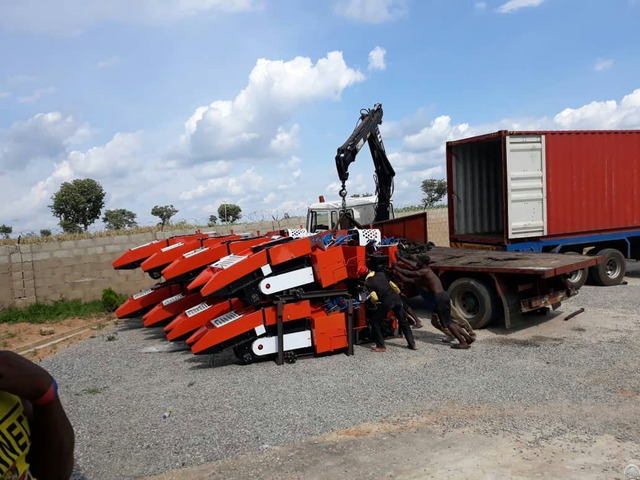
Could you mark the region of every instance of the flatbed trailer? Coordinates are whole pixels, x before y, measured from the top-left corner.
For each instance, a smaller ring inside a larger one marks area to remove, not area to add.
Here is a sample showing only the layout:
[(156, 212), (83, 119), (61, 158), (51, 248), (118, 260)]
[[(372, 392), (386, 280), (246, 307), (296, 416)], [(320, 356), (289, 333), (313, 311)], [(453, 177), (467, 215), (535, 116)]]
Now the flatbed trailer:
[[(505, 327), (509, 329), (522, 314), (548, 307), (557, 308), (562, 301), (575, 295), (578, 291), (568, 285), (567, 280), (573, 272), (603, 263), (604, 257), (594, 256), (529, 253), (474, 249), (462, 249), (436, 246), (427, 252), (431, 259), (430, 267), (439, 276), (453, 303), (475, 328), (481, 328), (496, 320), (503, 314)], [(427, 217), (425, 212), (373, 224), (382, 231), (383, 237), (402, 238), (410, 242), (427, 244)]]

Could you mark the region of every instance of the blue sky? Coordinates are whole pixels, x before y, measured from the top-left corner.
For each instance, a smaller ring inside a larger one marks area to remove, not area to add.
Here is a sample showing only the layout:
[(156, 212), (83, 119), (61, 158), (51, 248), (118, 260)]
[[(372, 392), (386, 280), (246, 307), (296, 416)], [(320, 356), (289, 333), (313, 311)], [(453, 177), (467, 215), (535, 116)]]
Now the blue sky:
[[(77, 178), (96, 178), (108, 192), (106, 208), (127, 208), (136, 212), (142, 225), (155, 223), (149, 212), (154, 205), (174, 204), (180, 211), (176, 218), (203, 222), (223, 200), (240, 204), (247, 219), (301, 212), (320, 194), (335, 198), (338, 182), (332, 157), (351, 132), (360, 109), (381, 101), (385, 112), (383, 134), (389, 155), (397, 171), (395, 205), (419, 204), (419, 183), (426, 177), (444, 177), (444, 143), (448, 140), (506, 128), (533, 129), (640, 128), (640, 1), (534, 0), (447, 1), (443, 0), (329, 0), (325, 1), (265, 0), (0, 0), (0, 187), (4, 193), (0, 219), (18, 232), (58, 227), (47, 206), (61, 182)], [(372, 163), (366, 150), (351, 167), (350, 193), (373, 191)]]

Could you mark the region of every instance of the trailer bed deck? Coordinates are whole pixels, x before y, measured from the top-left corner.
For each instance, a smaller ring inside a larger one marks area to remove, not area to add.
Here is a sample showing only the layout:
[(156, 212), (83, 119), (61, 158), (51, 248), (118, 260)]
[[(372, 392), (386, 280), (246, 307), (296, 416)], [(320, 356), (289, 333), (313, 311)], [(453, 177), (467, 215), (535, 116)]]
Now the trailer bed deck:
[(443, 247), (435, 247), (428, 252), (432, 262), (430, 266), (433, 270), (450, 271), (471, 271), (487, 273), (516, 274), (532, 274), (547, 278), (569, 273), (601, 263), (603, 259), (599, 257), (517, 252), (494, 251)]

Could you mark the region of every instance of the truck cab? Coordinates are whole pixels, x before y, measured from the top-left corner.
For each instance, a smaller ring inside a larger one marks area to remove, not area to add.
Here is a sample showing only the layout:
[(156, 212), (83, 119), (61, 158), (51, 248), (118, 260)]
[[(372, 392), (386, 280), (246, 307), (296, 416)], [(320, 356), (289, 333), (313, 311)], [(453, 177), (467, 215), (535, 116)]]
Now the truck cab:
[[(309, 205), (308, 209), (306, 227), (308, 232), (313, 232), (325, 230), (330, 230), (338, 227), (338, 222), (342, 205), (341, 200), (323, 201)], [(376, 197), (350, 197), (346, 199), (347, 211), (360, 225), (368, 225), (374, 222), (375, 217)], [(394, 218), (393, 204), (390, 204), (389, 213), (389, 219)]]

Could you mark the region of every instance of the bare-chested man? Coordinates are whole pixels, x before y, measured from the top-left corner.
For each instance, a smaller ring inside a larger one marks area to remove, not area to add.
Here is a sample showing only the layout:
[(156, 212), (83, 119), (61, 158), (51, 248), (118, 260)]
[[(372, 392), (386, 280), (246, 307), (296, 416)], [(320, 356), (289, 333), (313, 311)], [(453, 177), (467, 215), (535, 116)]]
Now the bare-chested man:
[(452, 345), (452, 348), (461, 349), (468, 349), (476, 339), (451, 319), (451, 304), (449, 295), (444, 289), (440, 280), (436, 274), (423, 262), (419, 258), (417, 262), (404, 258), (400, 258), (398, 264), (394, 265), (394, 271), (404, 283), (411, 283), (422, 289), (426, 290), (434, 296), (435, 300), (435, 310), (442, 325), (445, 328), (458, 340), (459, 344)]

